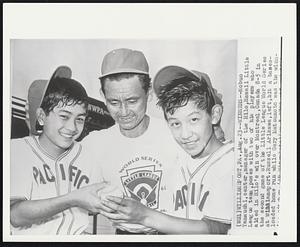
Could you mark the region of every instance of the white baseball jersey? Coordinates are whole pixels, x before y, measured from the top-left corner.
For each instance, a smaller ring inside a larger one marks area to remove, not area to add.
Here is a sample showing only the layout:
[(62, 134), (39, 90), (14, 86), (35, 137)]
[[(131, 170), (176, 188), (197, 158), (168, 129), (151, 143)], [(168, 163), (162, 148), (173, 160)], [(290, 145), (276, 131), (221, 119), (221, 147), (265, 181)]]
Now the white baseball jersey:
[(202, 219), (203, 217), (225, 223), (230, 224), (231, 222), (233, 210), (233, 184), (234, 158), (233, 143), (229, 142), (210, 155), (200, 159), (193, 159), (186, 155), (186, 159), (182, 157), (178, 159), (178, 165), (180, 165), (176, 168), (181, 170), (181, 176), (177, 179), (172, 181), (175, 188), (173, 195), (173, 210), (172, 215), (179, 217), (198, 220)]
[[(68, 193), (73, 190), (81, 188), (93, 182), (93, 171), (91, 166), (87, 163), (83, 163), (84, 157), (81, 156), (82, 146), (78, 143), (74, 143), (74, 145), (56, 159), (50, 156), (40, 145), (37, 136), (30, 136), (19, 139), (13, 139), (11, 142), (11, 159), (10, 196), (11, 200), (21, 199), (24, 200), (34, 200), (45, 199), (59, 196)], [(11, 227), (12, 234), (26, 234), (33, 235), (37, 234), (41, 235), (48, 234), (80, 234), (88, 227), (88, 212), (82, 208), (73, 207), (55, 215), (39, 223), (24, 227)], [(82, 157), (79, 161), (78, 157)]]
[[(119, 126), (115, 125), (108, 129), (90, 133), (87, 137), (83, 139), (82, 144), (85, 147), (94, 147), (92, 158), (102, 168), (104, 179), (119, 187), (126, 196), (136, 199), (149, 207), (166, 213), (170, 211), (172, 206), (172, 194), (169, 187), (169, 180), (174, 179), (173, 172), (179, 172), (173, 169), (178, 152), (183, 152), (173, 138), (165, 121), (151, 117), (148, 129), (140, 136), (136, 138), (129, 138), (124, 136), (120, 133)], [(135, 231), (138, 229), (126, 229), (131, 231)]]

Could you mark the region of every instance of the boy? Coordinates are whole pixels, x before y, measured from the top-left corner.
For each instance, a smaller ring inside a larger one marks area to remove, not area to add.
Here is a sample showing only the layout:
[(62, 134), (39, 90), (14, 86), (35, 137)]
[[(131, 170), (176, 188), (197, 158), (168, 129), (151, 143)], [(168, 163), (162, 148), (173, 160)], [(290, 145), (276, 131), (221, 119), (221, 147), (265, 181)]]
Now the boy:
[(154, 80), (154, 89), (159, 101), (158, 105), (162, 107), (165, 118), (175, 140), (189, 156), (179, 160), (174, 170), (180, 171), (180, 175), (168, 175), (173, 189), (173, 209), (172, 216), (151, 210), (130, 199), (123, 199), (115, 197), (108, 197), (109, 201), (103, 204), (118, 212), (114, 213), (101, 212), (106, 216), (118, 222), (126, 221), (139, 223), (165, 233), (174, 234), (226, 234), (231, 225), (233, 206), (232, 207), (233, 194), (232, 179), (234, 160), (233, 146), (231, 142), (224, 144), (216, 137), (213, 126), (219, 124), (222, 114), (222, 107), (218, 103), (218, 97), (212, 86), (209, 78), (206, 74), (195, 71), (191, 71), (177, 66), (167, 66), (159, 71)]
[(101, 201), (96, 193), (104, 187), (106, 183), (99, 183), (91, 185), (93, 170), (88, 164), (79, 161), (82, 146), (75, 141), (80, 135), (83, 129), (87, 110), (87, 93), (81, 84), (71, 78), (71, 70), (65, 66), (59, 66), (49, 81), (45, 80), (34, 81), (29, 88), (28, 97), (30, 128), (33, 135), (24, 138), (11, 140), (11, 181), (10, 212), (11, 230), (12, 234), (42, 235), (47, 234), (80, 234), (88, 227), (88, 211), (97, 212)]

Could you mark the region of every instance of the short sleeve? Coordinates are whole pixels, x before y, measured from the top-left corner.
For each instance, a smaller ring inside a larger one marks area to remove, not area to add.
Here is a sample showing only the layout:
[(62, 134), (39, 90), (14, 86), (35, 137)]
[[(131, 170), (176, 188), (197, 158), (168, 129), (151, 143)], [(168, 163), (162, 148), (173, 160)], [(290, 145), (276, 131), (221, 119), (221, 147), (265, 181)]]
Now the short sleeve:
[(80, 143), (82, 147), (82, 149), (81, 153), (79, 157), (79, 162), (83, 164), (84, 164), (85, 168), (89, 170), (90, 178), (90, 184), (102, 182), (104, 181), (102, 167), (100, 166), (104, 165), (100, 162), (102, 161), (103, 163), (103, 150), (100, 149), (101, 145), (101, 139), (98, 140), (99, 144), (96, 141), (91, 134), (90, 135), (83, 139)]
[(29, 159), (31, 151), (27, 148), (24, 140), (22, 139), (16, 139), (11, 141), (11, 151), (10, 174), (10, 201), (17, 200), (31, 200), (32, 182), (33, 184), (32, 176), (33, 178), (32, 172), (31, 161)]
[(232, 219), (233, 209), (233, 191), (232, 174), (228, 174), (218, 179), (218, 182), (214, 184), (214, 186), (209, 189), (209, 195), (203, 209), (203, 213), (205, 218), (206, 218), (224, 223), (230, 224)]

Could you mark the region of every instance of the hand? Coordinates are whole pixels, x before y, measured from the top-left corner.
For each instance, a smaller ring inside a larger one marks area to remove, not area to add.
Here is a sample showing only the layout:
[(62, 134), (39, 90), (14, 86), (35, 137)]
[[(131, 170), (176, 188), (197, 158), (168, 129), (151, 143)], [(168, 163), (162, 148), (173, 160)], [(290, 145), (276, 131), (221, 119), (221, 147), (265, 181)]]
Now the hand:
[(102, 182), (100, 183), (92, 184), (73, 191), (66, 195), (70, 201), (72, 206), (74, 206), (82, 208), (87, 210), (95, 214), (99, 213), (100, 209), (105, 210), (109, 212), (113, 212), (110, 209), (103, 205), (101, 200), (98, 195), (98, 192), (106, 187), (109, 184), (106, 182)]
[(111, 196), (107, 196), (105, 201), (102, 202), (105, 207), (109, 209), (109, 211), (107, 210), (101, 210), (100, 213), (116, 223), (120, 223), (125, 222), (141, 224), (143, 225), (146, 217), (147, 217), (147, 212), (152, 209), (145, 206), (141, 203), (131, 198), (127, 197), (123, 198)]

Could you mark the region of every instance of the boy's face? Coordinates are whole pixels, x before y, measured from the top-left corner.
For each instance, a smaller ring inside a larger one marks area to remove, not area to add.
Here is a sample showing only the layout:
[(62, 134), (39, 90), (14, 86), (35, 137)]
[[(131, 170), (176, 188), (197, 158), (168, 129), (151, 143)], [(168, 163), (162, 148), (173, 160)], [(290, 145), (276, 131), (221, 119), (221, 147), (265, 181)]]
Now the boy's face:
[(189, 101), (186, 105), (179, 108), (175, 110), (174, 114), (166, 113), (166, 117), (168, 124), (173, 136), (177, 142), (186, 152), (192, 156), (195, 156), (201, 153), (204, 149), (209, 141), (212, 134), (212, 119), (210, 115), (204, 110), (198, 108), (193, 101)]
[(55, 150), (63, 152), (70, 147), (73, 143), (80, 135), (82, 133), (86, 116), (86, 108), (84, 104), (67, 105), (63, 105), (60, 102), (49, 114), (44, 116), (44, 121), (43, 132), (39, 140), (43, 143), (44, 148), (51, 152), (51, 151), (55, 152)]

